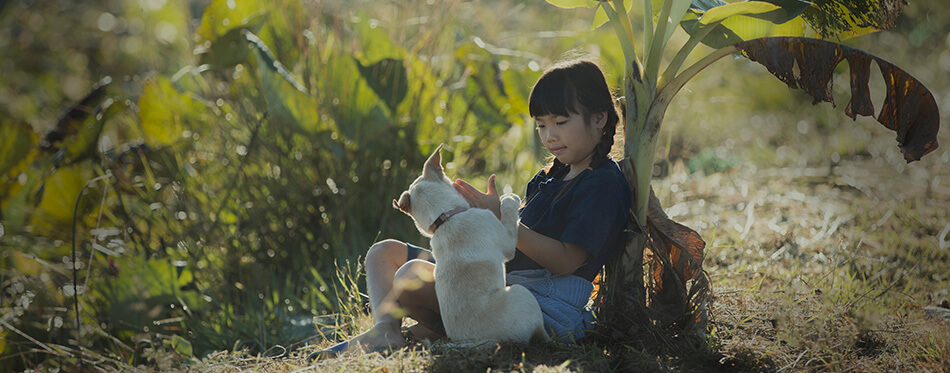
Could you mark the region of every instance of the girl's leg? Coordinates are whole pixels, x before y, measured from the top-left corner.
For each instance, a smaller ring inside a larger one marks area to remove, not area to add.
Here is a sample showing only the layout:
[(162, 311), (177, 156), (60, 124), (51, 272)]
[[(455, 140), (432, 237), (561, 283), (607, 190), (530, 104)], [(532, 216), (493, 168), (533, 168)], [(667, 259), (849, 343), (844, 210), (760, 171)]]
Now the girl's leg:
[(384, 240), (373, 245), (368, 252), (364, 263), (367, 277), (367, 287), (374, 324), (372, 328), (352, 338), (345, 349), (355, 348), (357, 343), (367, 350), (383, 349), (389, 347), (394, 348), (403, 347), (406, 343), (401, 334), (401, 317), (394, 313), (398, 308), (395, 302), (396, 297), (393, 293), (393, 283), (395, 274), (407, 261), (407, 247), (405, 243), (394, 240)]
[[(367, 351), (401, 347), (407, 344), (401, 333), (401, 327), (403, 312), (420, 322), (411, 330), (417, 337), (433, 339), (444, 335), (433, 280), (434, 264), (424, 260), (412, 260), (407, 262), (408, 249), (405, 243), (394, 240), (385, 240), (375, 244), (370, 248), (365, 261), (369, 299), (375, 324), (372, 328), (354, 337), (350, 340), (313, 354), (312, 357), (327, 353), (333, 353), (360, 347)], [(429, 258), (428, 252), (424, 252), (419, 255), (424, 259)]]
[(437, 339), (445, 336), (445, 331), (442, 323), (438, 301), (435, 290), (433, 273), (435, 268), (433, 263), (423, 260), (411, 260), (398, 269), (395, 276), (395, 286), (398, 302), (409, 316), (419, 323), (410, 328), (410, 332), (418, 338), (429, 339)]

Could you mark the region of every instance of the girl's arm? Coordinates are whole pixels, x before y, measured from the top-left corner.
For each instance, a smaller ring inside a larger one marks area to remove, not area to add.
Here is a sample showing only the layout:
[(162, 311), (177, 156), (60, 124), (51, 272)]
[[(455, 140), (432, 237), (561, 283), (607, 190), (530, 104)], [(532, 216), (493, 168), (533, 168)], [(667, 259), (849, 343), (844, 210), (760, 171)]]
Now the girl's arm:
[[(556, 275), (564, 275), (571, 274), (585, 262), (589, 254), (579, 246), (572, 243), (562, 242), (533, 231), (523, 224), (519, 223), (517, 247), (527, 256)], [(488, 193), (483, 193), (469, 183), (459, 179), (454, 184), (456, 190), (466, 198), (472, 207), (488, 209), (500, 218), (500, 201), (495, 184), (495, 174), (488, 178)]]
[(532, 230), (523, 224), (519, 223), (517, 246), (524, 254), (557, 276), (571, 274), (583, 265), (589, 255), (584, 249), (572, 243), (564, 242), (543, 235)]

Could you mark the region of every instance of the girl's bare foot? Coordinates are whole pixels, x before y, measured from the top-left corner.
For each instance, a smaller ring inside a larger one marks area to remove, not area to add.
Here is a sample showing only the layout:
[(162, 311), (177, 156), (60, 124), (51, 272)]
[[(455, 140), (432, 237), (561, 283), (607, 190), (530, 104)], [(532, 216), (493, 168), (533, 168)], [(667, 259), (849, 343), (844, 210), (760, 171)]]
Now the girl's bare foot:
[(419, 340), (427, 340), (431, 342), (438, 341), (447, 338), (445, 335), (434, 331), (428, 328), (421, 324), (417, 323), (409, 327), (408, 330), (411, 336)]
[(361, 350), (368, 352), (377, 352), (393, 350), (406, 346), (407, 342), (402, 336), (398, 326), (393, 327), (390, 323), (377, 323), (374, 327), (348, 340), (325, 349), (310, 354), (309, 359), (314, 359), (320, 357), (331, 357), (343, 352)]
[(407, 342), (403, 337), (401, 332), (398, 326), (393, 327), (389, 324), (377, 323), (374, 327), (354, 337), (349, 341), (352, 348), (356, 348), (357, 343), (364, 351), (376, 351), (396, 349), (406, 346)]

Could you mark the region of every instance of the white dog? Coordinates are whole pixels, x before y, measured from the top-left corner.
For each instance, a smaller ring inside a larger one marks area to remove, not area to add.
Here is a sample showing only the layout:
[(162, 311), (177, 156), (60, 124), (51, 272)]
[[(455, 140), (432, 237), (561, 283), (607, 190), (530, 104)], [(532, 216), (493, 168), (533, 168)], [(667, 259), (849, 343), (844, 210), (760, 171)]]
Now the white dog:
[(431, 237), (430, 246), (437, 264), (434, 276), (439, 305), (446, 334), (454, 343), (473, 344), (502, 341), (526, 342), (549, 339), (543, 328), (542, 313), (536, 300), (527, 289), (519, 285), (505, 286), (504, 263), (514, 257), (517, 237), (519, 196), (509, 193), (501, 197), (501, 221), (489, 210), (472, 208), (464, 197), (455, 190), (450, 179), (445, 176), (441, 163), (441, 144), (425, 163), (422, 176), (416, 179), (397, 201), (393, 201), (394, 206), (412, 217), (421, 234)]

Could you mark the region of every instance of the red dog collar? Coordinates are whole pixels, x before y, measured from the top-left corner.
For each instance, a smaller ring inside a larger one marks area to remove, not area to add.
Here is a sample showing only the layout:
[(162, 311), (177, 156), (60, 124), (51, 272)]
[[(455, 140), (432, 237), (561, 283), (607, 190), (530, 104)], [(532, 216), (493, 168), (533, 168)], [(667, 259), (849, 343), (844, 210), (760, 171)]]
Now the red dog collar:
[(458, 207), (454, 209), (444, 213), (439, 216), (433, 223), (430, 227), (430, 231), (433, 235), (437, 229), (443, 224), (451, 217), (459, 213), (466, 211), (469, 208), (463, 207)]

